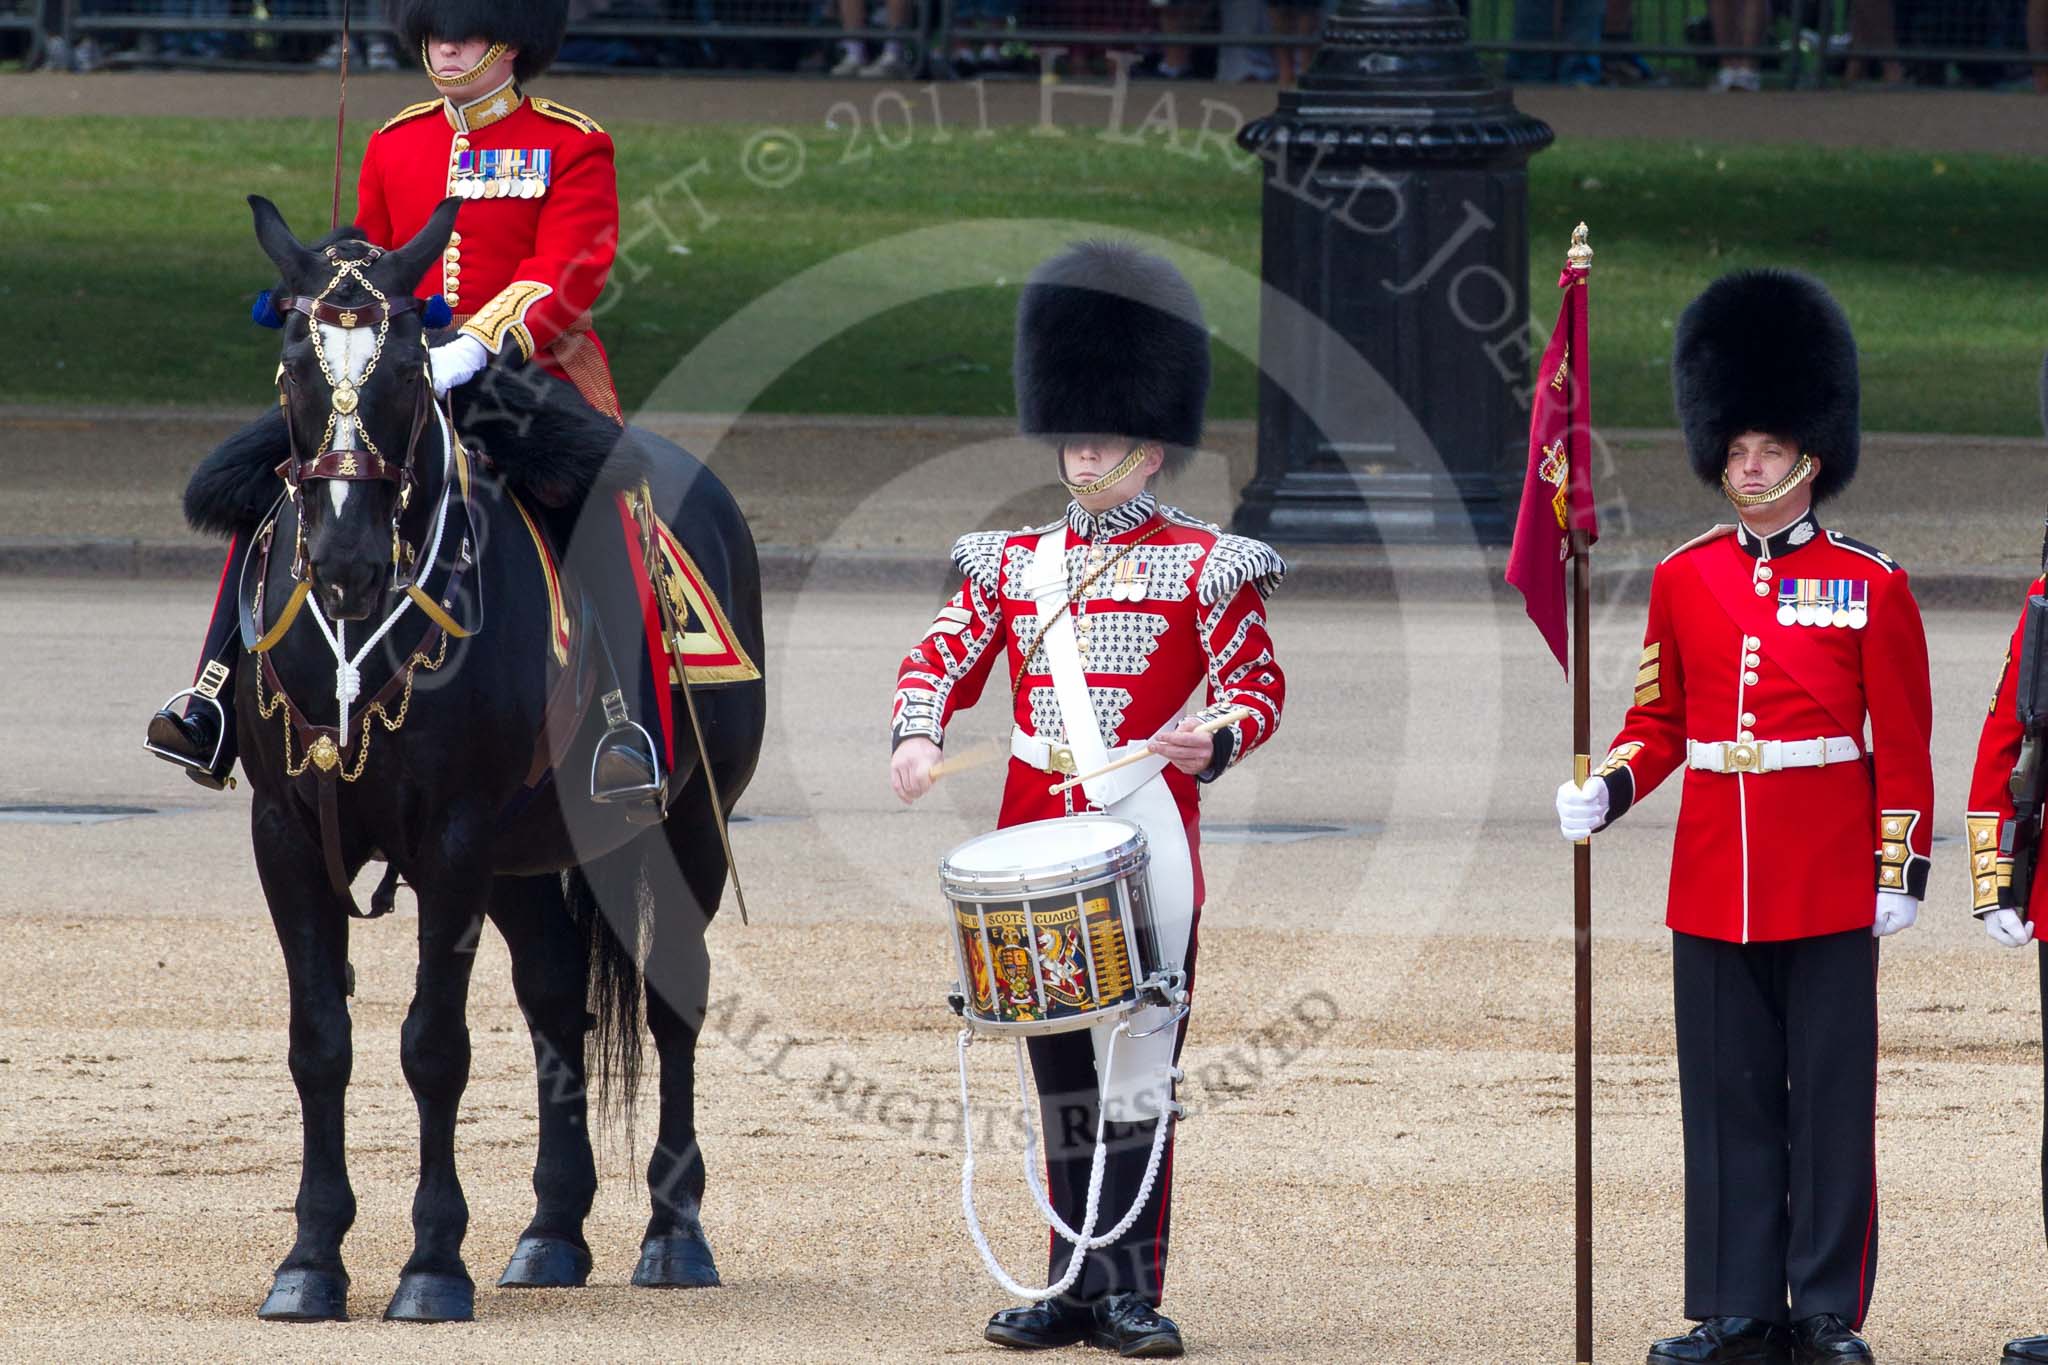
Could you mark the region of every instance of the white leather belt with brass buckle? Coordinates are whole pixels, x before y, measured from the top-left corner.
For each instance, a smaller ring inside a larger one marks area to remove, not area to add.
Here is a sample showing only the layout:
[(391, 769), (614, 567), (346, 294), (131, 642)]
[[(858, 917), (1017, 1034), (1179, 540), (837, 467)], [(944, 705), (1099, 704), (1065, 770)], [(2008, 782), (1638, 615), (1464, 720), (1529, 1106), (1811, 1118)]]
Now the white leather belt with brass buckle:
[(1763, 773), (1793, 768), (1825, 767), (1832, 763), (1853, 761), (1861, 757), (1861, 746), (1851, 737), (1837, 736), (1794, 741), (1688, 741), (1687, 766), (1693, 770), (1722, 773)]
[(1034, 735), (1027, 734), (1019, 728), (1014, 728), (1012, 739), (1012, 755), (1021, 761), (1044, 772), (1073, 776), (1079, 773), (1071, 748), (1061, 745), (1055, 745)]

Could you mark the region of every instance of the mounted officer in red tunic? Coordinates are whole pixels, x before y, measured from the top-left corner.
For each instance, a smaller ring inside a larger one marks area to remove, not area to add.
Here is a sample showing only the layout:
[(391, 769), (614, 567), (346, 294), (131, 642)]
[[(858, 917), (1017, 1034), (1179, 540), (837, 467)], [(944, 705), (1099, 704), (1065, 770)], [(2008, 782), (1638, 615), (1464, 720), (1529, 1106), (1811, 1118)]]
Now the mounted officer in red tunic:
[[(998, 824), (1005, 827), (1101, 809), (1136, 822), (1147, 832), (1156, 913), (1186, 936), (1180, 964), (1193, 979), (1196, 919), (1204, 897), (1199, 856), (1199, 790), (1268, 740), (1279, 722), (1286, 684), (1267, 632), (1265, 601), (1286, 569), (1276, 552), (1159, 503), (1147, 487), (1154, 474), (1183, 467), (1199, 443), (1209, 378), (1208, 338), (1193, 291), (1170, 263), (1118, 243), (1082, 243), (1038, 267), (1020, 299), (1015, 368), (1021, 430), (1054, 446), (1061, 481), (1073, 496), (1062, 519), (1036, 529), (963, 535), (952, 554), (964, 581), (901, 664), (892, 718), (892, 785), (905, 802), (928, 792), (949, 720), (979, 697), (992, 675), (1011, 690), (1012, 750)], [(1106, 1106), (1114, 1134), (1100, 1207), (1126, 1209), (1140, 1194), (1156, 1122), (1125, 1096), (1175, 1072), (1185, 1019), (1160, 1033), (1158, 1055), (1117, 1051), (1112, 1076), (1097, 1078), (1095, 1042), (1087, 1031), (1032, 1038), (1029, 1044), (1047, 1139), (1051, 1203), (1070, 1227), (1083, 1224), (1098, 1106)], [(990, 1341), (1024, 1349), (1092, 1341), (1128, 1355), (1180, 1355), (1179, 1330), (1156, 1311), (1163, 1292), (1171, 1177), (1170, 1159), (1126, 1236), (1091, 1252), (1067, 1294), (996, 1314), (985, 1330)], [(1144, 758), (1077, 791), (1049, 793), (1062, 777), (1133, 753)], [(1063, 1278), (1073, 1249), (1054, 1238), (1051, 1278)], [(1211, 734), (1202, 725), (1242, 712)], [(1182, 714), (1197, 691), (1205, 709)]]
[(1736, 504), (1738, 524), (1718, 526), (1674, 552), (1655, 570), (1633, 704), (1607, 758), (1583, 787), (1566, 783), (1556, 797), (1562, 833), (1573, 840), (1606, 827), (1681, 766), (1686, 770), (1668, 893), (1685, 1161), (1685, 1313), (1701, 1326), (1650, 1348), (1654, 1362), (1871, 1361), (1860, 1336), (1878, 1261), (1874, 1142), (1877, 947), (1873, 939), (1912, 925), (1926, 888), (1931, 838), (1930, 690), (1926, 639), (1905, 572), (1885, 554), (1820, 525), (1812, 508), (1846, 487), (1857, 469), (1859, 388), (1854, 340), (1839, 307), (1816, 281), (1780, 271), (1749, 271), (1717, 280), (1687, 309), (1676, 330), (1673, 367), (1677, 407), (1694, 470)]
[[(609, 278), (617, 241), (619, 214), (612, 141), (591, 118), (524, 92), (523, 85), (548, 69), (568, 22), (565, 2), (508, 5), (475, 0), (401, 0), (393, 21), (440, 91), (440, 97), (404, 109), (369, 139), (359, 178), (356, 225), (370, 242), (386, 249), (411, 240), (449, 196), (464, 200), (442, 261), (418, 285), (419, 296), (446, 300), (440, 320), (455, 326), (429, 353), (435, 391), (443, 395), (472, 379), (496, 356), (516, 356), (570, 382), (592, 406), (617, 422), (622, 417), (604, 349), (590, 326), (590, 311)], [(605, 708), (612, 727), (600, 746), (590, 778), (595, 799), (656, 808), (664, 797), (669, 738), (663, 722), (667, 661), (649, 645), (654, 599), (645, 568), (627, 543), (634, 532), (623, 506), (616, 526), (598, 514), (578, 533), (596, 542), (594, 553), (577, 553), (618, 680)], [(250, 539), (243, 533), (232, 544), (195, 686), (175, 697), (150, 723), (147, 746), (211, 788), (226, 786), (237, 755), (236, 737), (219, 704), (236, 666), (237, 596)]]

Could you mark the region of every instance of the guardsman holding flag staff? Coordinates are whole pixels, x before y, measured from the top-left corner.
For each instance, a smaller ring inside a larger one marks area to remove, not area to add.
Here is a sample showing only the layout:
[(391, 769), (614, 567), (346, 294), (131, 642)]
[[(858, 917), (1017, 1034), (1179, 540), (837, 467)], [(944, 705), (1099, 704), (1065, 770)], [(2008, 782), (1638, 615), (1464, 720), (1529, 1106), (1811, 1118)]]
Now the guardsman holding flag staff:
[(1693, 468), (1735, 504), (1739, 524), (1718, 526), (1673, 552), (1655, 571), (1633, 703), (1607, 757), (1583, 785), (1563, 785), (1555, 800), (1562, 834), (1573, 841), (1607, 827), (1681, 765), (1686, 770), (1668, 896), (1685, 1166), (1685, 1314), (1699, 1326), (1649, 1348), (1649, 1362), (1872, 1362), (1860, 1336), (1878, 1263), (1875, 1140), (1877, 942), (1914, 923), (1928, 876), (1932, 810), (1931, 705), (1926, 638), (1905, 571), (1879, 551), (1819, 525), (1813, 508), (1849, 485), (1860, 451), (1856, 345), (1842, 311), (1817, 281), (1782, 271), (1743, 271), (1718, 280), (1690, 305), (1677, 325), (1673, 365), (1676, 404)]

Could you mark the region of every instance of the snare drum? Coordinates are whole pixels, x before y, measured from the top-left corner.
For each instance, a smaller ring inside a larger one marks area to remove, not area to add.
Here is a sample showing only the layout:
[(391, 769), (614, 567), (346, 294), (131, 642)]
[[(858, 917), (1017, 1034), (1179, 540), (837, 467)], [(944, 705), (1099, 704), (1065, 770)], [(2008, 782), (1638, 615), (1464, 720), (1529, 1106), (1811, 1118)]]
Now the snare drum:
[(1091, 1028), (1159, 1000), (1165, 980), (1147, 884), (1148, 854), (1145, 835), (1134, 823), (1106, 816), (1079, 816), (1019, 824), (963, 843), (941, 861), (941, 882), (949, 907), (959, 983), (952, 1001), (971, 1029), (996, 1034), (1049, 1034)]

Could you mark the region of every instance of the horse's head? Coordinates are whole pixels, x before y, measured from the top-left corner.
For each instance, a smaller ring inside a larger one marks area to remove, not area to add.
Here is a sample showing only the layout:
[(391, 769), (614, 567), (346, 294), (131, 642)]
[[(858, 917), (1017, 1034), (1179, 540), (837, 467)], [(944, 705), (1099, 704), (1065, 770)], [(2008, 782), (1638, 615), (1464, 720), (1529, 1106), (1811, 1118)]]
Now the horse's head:
[(295, 507), (301, 539), (293, 571), (310, 573), (316, 603), (333, 620), (361, 620), (380, 602), (385, 582), (403, 583), (411, 572), (411, 547), (403, 544), (400, 524), (422, 478), (416, 464), (423, 435), (431, 452), (440, 447), (417, 282), (446, 250), (460, 200), (446, 200), (414, 240), (387, 252), (353, 235), (340, 235), (315, 248), (301, 244), (270, 201), (251, 196), (258, 240), (280, 273), (284, 288), (274, 302), (285, 323), (278, 381), (292, 452), (280, 469)]

